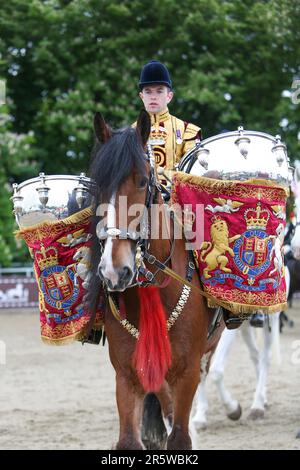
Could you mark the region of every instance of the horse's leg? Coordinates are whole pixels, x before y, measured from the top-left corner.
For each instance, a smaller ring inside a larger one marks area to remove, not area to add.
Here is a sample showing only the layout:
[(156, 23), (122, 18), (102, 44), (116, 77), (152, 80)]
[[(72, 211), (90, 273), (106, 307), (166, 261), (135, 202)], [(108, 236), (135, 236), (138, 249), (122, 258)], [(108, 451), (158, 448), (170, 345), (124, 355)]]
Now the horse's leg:
[(241, 328), (241, 332), (243, 339), (245, 342), (247, 346), (249, 351), (250, 357), (254, 365), (256, 375), (257, 380), (259, 376), (259, 363), (260, 359), (259, 352), (256, 342), (255, 337), (255, 328), (251, 326), (249, 322), (245, 321), (243, 325), (243, 328)]
[(142, 440), (147, 449), (161, 449), (165, 448), (167, 437), (171, 432), (173, 423), (173, 410), (171, 390), (166, 380), (158, 392), (147, 394), (144, 401), (143, 419), (142, 426)]
[(286, 290), (286, 296), (288, 299), (290, 287), (290, 272), (288, 267), (286, 265), (285, 267), (285, 274)]
[(116, 377), (116, 389), (117, 403), (119, 414), (120, 427), (119, 438), (116, 448), (118, 450), (143, 450), (144, 448), (141, 438), (141, 426), (143, 403), (143, 394), (138, 392), (131, 381), (121, 372), (117, 372)]
[(191, 421), (192, 426), (194, 426), (197, 431), (207, 429), (207, 420), (206, 415), (208, 408), (208, 402), (207, 402), (205, 389), (208, 370), (207, 364), (210, 358), (210, 353), (207, 353), (202, 357), (201, 362), (201, 368), (200, 383), (197, 389), (194, 400), (193, 404), (195, 408), (195, 411), (192, 416)]
[(269, 330), (269, 326), (268, 322), (265, 322), (264, 329), (264, 343), (263, 348), (260, 355), (258, 380), (250, 413), (249, 418), (252, 419), (259, 419), (264, 417), (265, 407), (267, 403), (266, 389), (267, 381), (267, 376), (270, 363), (271, 355), (271, 349), (273, 342), (276, 342), (278, 346), (279, 336), (279, 315), (277, 312), (276, 314), (272, 314), (270, 318), (271, 332)]
[[(215, 384), (217, 388), (220, 399), (226, 410), (227, 417), (233, 420), (237, 420), (240, 418), (242, 411), (241, 407), (238, 401), (232, 398), (231, 394), (225, 387), (223, 379), (224, 379), (224, 371), (225, 363), (233, 343), (234, 339), (236, 338), (237, 330), (227, 330), (226, 328), (223, 332), (214, 355), (212, 365), (211, 364), (209, 375)], [(244, 328), (243, 324), (240, 328)]]
[(173, 398), (174, 421), (171, 434), (169, 436), (167, 442), (167, 450), (188, 450), (192, 449), (192, 442), (189, 431), (189, 419), (193, 400), (199, 381), (199, 364), (190, 363), (188, 367), (172, 386)]
[(167, 382), (165, 381), (160, 390), (156, 394), (161, 406), (162, 416), (166, 429), (168, 436), (171, 432), (173, 423), (173, 406), (172, 399), (171, 390)]

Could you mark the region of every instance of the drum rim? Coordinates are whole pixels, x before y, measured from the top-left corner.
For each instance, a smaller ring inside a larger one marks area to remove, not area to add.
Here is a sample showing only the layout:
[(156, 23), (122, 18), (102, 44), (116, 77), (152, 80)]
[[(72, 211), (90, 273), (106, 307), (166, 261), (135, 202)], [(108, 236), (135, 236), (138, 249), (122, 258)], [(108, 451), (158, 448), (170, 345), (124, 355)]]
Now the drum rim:
[[(205, 145), (215, 141), (220, 140), (224, 138), (235, 137), (254, 136), (258, 136), (270, 141), (274, 144), (278, 143), (277, 142), (276, 138), (270, 134), (264, 132), (252, 130), (243, 129), (242, 133), (238, 130), (225, 132), (216, 134), (201, 141), (192, 148), (185, 153), (180, 161), (178, 165), (178, 170), (183, 171), (187, 162), (188, 162), (190, 157), (193, 153), (201, 148), (205, 148)], [(287, 160), (288, 166), (290, 161), (286, 151)]]
[(270, 134), (263, 132), (251, 130), (243, 130), (241, 134), (238, 130), (235, 131), (231, 131), (218, 134), (215, 135), (207, 138), (201, 141), (199, 145), (202, 146), (219, 139), (230, 137), (235, 137), (254, 136), (259, 136), (271, 141), (276, 144), (276, 138)]
[[(84, 182), (90, 184), (92, 183), (92, 179), (86, 176), (66, 175), (45, 175), (43, 178), (46, 183), (46, 181), (57, 180), (67, 180), (80, 182)], [(18, 184), (17, 190), (19, 190), (30, 184), (34, 182), (38, 182), (37, 183), (42, 181), (40, 176), (33, 178), (23, 181), (22, 183)]]

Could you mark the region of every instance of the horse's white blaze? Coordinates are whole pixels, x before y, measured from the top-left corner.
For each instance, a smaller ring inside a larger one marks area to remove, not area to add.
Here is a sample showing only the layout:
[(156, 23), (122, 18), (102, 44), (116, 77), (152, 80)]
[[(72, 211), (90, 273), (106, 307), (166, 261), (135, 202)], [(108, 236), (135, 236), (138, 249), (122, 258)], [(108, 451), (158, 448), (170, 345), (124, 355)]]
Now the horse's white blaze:
[[(106, 241), (104, 249), (99, 266), (102, 274), (105, 279), (110, 281), (113, 287), (117, 286), (119, 282), (118, 266), (114, 266), (113, 257), (113, 245), (114, 241), (113, 237), (109, 236)], [(120, 266), (122, 266), (130, 268), (132, 272), (132, 278), (127, 282), (131, 283), (134, 276), (135, 262), (134, 256), (131, 250), (130, 241), (127, 243), (122, 243), (122, 252), (118, 254)], [(116, 213), (115, 205), (116, 201), (116, 193), (114, 193), (111, 198), (108, 206), (107, 213), (107, 228), (117, 228)]]
[[(110, 236), (106, 241), (103, 253), (101, 258), (100, 265), (101, 270), (102, 274), (106, 279), (110, 280), (113, 286), (118, 284), (118, 275), (115, 270), (113, 264), (112, 254), (113, 244), (113, 240)], [(115, 206), (116, 194), (114, 193), (111, 198), (108, 206), (107, 217), (107, 227), (109, 228), (116, 227), (116, 221)]]

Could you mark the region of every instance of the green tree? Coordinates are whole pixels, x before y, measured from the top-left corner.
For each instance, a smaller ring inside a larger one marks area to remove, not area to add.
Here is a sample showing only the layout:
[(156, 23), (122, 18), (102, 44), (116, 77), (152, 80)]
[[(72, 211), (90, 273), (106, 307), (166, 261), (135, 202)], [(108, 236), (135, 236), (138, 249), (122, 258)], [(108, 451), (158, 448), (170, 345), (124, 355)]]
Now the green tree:
[(0, 28), (0, 78), (7, 80), (7, 93), (10, 100), (11, 129), (16, 135), (34, 133), (34, 142), (22, 173), (11, 164), (5, 177), (15, 181), (36, 176), (39, 170), (50, 173), (77, 174), (88, 169), (89, 155), (93, 144), (92, 121), (94, 112), (100, 109), (111, 126), (120, 127), (134, 121), (141, 106), (138, 96), (137, 82), (141, 66), (153, 58), (161, 60), (169, 67), (175, 87), (175, 96), (170, 108), (173, 113), (202, 127), (205, 138), (226, 129), (234, 131), (240, 123), (245, 127), (274, 134), (281, 133), (286, 141), (292, 158), (297, 158), (299, 151), (299, 106), (286, 97), (295, 79), (300, 77), (299, 0), (188, 0), (181, 2), (174, 0), (36, 0), (11, 0), (1, 5)]
[(17, 228), (12, 213), (12, 209), (10, 179), (11, 169), (14, 168), (14, 174), (22, 178), (28, 177), (28, 164), (31, 152), (31, 147), (34, 141), (32, 133), (28, 134), (17, 134), (11, 131), (12, 123), (12, 116), (8, 114), (6, 106), (2, 106), (0, 117), (0, 153), (1, 157), (0, 176), (0, 266), (9, 266), (12, 261), (18, 262), (22, 262), (28, 259), (28, 251), (24, 245), (17, 243), (14, 237), (14, 232)]

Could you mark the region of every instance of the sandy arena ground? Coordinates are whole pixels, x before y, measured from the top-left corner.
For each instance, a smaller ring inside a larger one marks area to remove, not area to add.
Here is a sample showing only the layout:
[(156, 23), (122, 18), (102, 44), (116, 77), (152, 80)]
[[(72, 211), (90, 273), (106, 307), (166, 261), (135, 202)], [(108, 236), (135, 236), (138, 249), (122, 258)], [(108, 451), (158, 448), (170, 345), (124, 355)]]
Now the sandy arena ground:
[[(0, 310), (0, 345), (6, 344), (6, 364), (0, 364), (0, 449), (112, 449), (118, 437), (118, 422), (114, 386), (114, 372), (109, 361), (107, 347), (88, 345), (83, 346), (79, 343), (58, 347), (44, 345), (40, 340), (38, 312), (31, 310)], [(226, 384), (243, 407), (243, 415), (239, 422), (228, 421), (219, 401), (213, 384), (208, 384), (207, 390), (210, 406), (208, 417), (209, 422), (208, 429), (197, 434), (199, 449), (300, 449), (300, 439), (295, 438), (296, 430), (300, 428), (300, 303), (288, 313), (295, 322), (294, 328), (285, 327), (281, 338), (282, 365), (272, 364), (269, 376), (269, 409), (264, 420), (253, 422), (247, 419), (253, 395), (255, 383), (254, 370), (245, 345), (239, 337), (230, 355), (227, 368)]]

